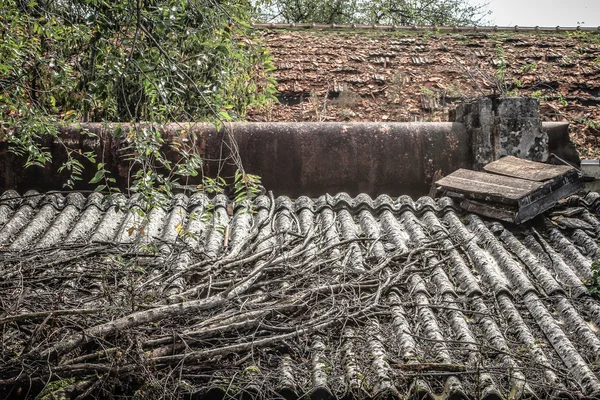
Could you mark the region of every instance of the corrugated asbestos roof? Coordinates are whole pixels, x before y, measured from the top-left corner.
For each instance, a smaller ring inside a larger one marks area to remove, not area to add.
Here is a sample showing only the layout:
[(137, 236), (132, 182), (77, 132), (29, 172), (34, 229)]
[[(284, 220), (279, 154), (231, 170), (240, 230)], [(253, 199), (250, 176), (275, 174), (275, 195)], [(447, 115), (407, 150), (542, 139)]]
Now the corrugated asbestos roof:
[[(0, 199), (0, 294), (4, 310), (0, 314), (4, 337), (0, 383), (4, 390), (13, 390), (7, 382), (19, 374), (46, 377), (49, 369), (58, 377), (86, 374), (68, 365), (103, 365), (103, 356), (125, 381), (141, 363), (145, 375), (167, 388), (173, 373), (177, 381), (173, 394), (308, 397), (316, 398), (394, 396), (420, 398), (533, 398), (600, 396), (600, 302), (590, 296), (586, 287), (599, 246), (600, 222), (595, 211), (600, 205), (598, 193), (568, 199), (569, 217), (558, 216), (524, 226), (510, 227), (461, 213), (450, 199), (421, 199), (336, 195), (313, 199), (260, 196), (249, 213), (243, 206), (230, 210), (225, 196), (178, 195), (162, 208), (155, 208), (146, 217), (140, 216), (136, 200), (101, 195), (17, 193), (8, 191)], [(104, 312), (73, 321), (76, 315), (57, 316), (52, 329), (32, 330), (42, 321), (13, 316), (43, 310), (105, 308)], [(118, 251), (134, 259), (148, 256), (141, 273), (117, 262)], [(31, 342), (50, 362), (50, 367), (24, 361)], [(121, 346), (125, 354), (138, 345), (147, 358), (111, 358), (111, 348)], [(145, 321), (130, 327), (131, 337), (111, 328), (144, 315)], [(128, 294), (138, 296), (134, 310), (126, 310)], [(178, 303), (186, 313), (174, 314), (170, 303)], [(148, 394), (148, 386), (138, 385), (135, 390)], [(118, 390), (133, 391), (131, 382)], [(89, 337), (81, 340), (80, 330), (85, 329)], [(152, 308), (155, 315), (142, 314)]]

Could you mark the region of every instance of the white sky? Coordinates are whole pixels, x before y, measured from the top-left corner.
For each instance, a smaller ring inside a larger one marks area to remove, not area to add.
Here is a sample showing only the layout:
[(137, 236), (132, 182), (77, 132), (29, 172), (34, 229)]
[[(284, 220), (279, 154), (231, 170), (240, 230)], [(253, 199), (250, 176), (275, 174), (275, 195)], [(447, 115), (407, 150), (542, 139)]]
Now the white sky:
[(488, 17), (492, 25), (505, 26), (512, 26), (516, 25), (525, 26), (575, 26), (579, 25), (584, 26), (600, 26), (600, 0), (488, 0), (491, 1), (489, 8), (493, 13)]

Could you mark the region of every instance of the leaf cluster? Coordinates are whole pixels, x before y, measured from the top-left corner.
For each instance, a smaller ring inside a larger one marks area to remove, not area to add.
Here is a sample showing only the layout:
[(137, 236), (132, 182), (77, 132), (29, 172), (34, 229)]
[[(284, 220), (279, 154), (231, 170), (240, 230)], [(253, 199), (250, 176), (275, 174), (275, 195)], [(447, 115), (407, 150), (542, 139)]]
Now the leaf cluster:
[(592, 274), (590, 279), (585, 282), (590, 294), (591, 295), (596, 298), (600, 298), (600, 255), (596, 255), (596, 261), (592, 262), (591, 269)]
[(334, 0), (325, 2), (314, 0), (265, 0), (258, 3), (258, 18), (264, 20), (291, 23), (355, 24), (408, 25), (426, 25), (449, 26), (474, 25), (481, 24), (489, 14), (488, 3), (474, 4), (465, 0)]
[[(71, 172), (67, 186), (74, 187), (86, 162), (97, 163), (97, 172), (91, 182), (103, 189), (112, 182), (99, 155), (81, 153), (59, 140), (58, 129), (59, 124), (77, 122), (127, 122), (208, 121), (216, 123), (243, 119), (248, 108), (264, 106), (275, 100), (275, 81), (267, 75), (274, 69), (271, 58), (248, 28), (252, 7), (248, 2), (229, 0), (216, 2), (209, 0), (129, 0), (121, 2), (109, 2), (105, 0), (7, 0), (0, 3), (0, 140), (8, 143), (11, 150), (27, 159), (26, 166), (43, 165), (51, 160), (48, 143), (57, 142), (64, 146), (69, 158), (62, 170)], [(198, 173), (202, 161), (189, 146), (175, 150), (182, 153), (180, 165), (170, 166), (160, 151), (161, 143), (154, 130), (140, 129), (128, 138), (128, 156), (137, 166), (132, 180), (140, 192), (163, 184), (172, 176), (190, 176)], [(170, 173), (162, 179), (156, 169), (157, 164)]]

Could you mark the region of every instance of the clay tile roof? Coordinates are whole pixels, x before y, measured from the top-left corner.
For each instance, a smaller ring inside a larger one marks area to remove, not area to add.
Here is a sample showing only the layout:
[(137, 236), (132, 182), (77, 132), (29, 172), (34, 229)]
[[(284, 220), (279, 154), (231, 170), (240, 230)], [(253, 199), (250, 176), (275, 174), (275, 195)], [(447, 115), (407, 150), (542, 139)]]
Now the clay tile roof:
[(600, 31), (555, 31), (528, 29), (505, 30), (461, 28), (459, 32), (421, 28), (417, 30), (347, 29), (307, 28), (265, 29), (260, 31), (264, 42), (274, 59), (280, 104), (250, 113), (250, 120), (290, 121), (446, 121), (448, 109), (465, 98), (503, 93), (497, 89), (499, 72), (504, 70), (504, 93), (532, 95), (542, 98), (542, 113), (545, 121), (571, 121), (571, 135), (578, 145), (581, 157), (598, 157), (600, 148), (597, 138), (600, 134)]
[(591, 297), (585, 284), (592, 274), (592, 265), (598, 252), (600, 195), (570, 198), (546, 217), (522, 226), (507, 226), (460, 212), (450, 199), (368, 196), (328, 195), (313, 199), (262, 196), (233, 210), (225, 196), (179, 195), (144, 215), (140, 198), (102, 195), (17, 193), (8, 190), (0, 198), (0, 289), (3, 344), (0, 353), (0, 394), (18, 390), (36, 394), (49, 381), (73, 376), (83, 381), (74, 391), (152, 395), (157, 387), (175, 395), (242, 396), (299, 398), (368, 397), (473, 398), (599, 396), (600, 302)]

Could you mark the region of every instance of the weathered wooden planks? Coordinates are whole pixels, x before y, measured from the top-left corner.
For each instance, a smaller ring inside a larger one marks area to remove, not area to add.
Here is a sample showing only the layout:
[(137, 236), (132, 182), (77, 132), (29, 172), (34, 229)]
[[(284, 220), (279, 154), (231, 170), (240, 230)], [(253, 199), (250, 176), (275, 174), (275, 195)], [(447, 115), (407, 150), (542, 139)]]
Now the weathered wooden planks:
[(538, 190), (543, 187), (543, 183), (480, 172), (463, 169), (460, 169), (436, 182), (443, 190), (447, 190), (465, 195), (465, 197), (488, 201), (496, 201), (505, 204), (518, 204), (520, 200), (531, 194), (532, 191)]
[(484, 170), (491, 173), (517, 178), (525, 179), (531, 181), (543, 182), (555, 178), (564, 174), (578, 174), (575, 168), (565, 165), (559, 165), (545, 164), (522, 159), (512, 156), (507, 156), (492, 162), (484, 166)]
[(580, 171), (572, 167), (545, 164), (519, 159), (515, 157), (506, 157), (486, 165), (483, 172), (460, 169), (436, 182), (436, 194), (445, 195), (460, 200), (460, 206), (467, 211), (514, 223), (522, 223), (551, 208), (559, 200), (583, 188)]

